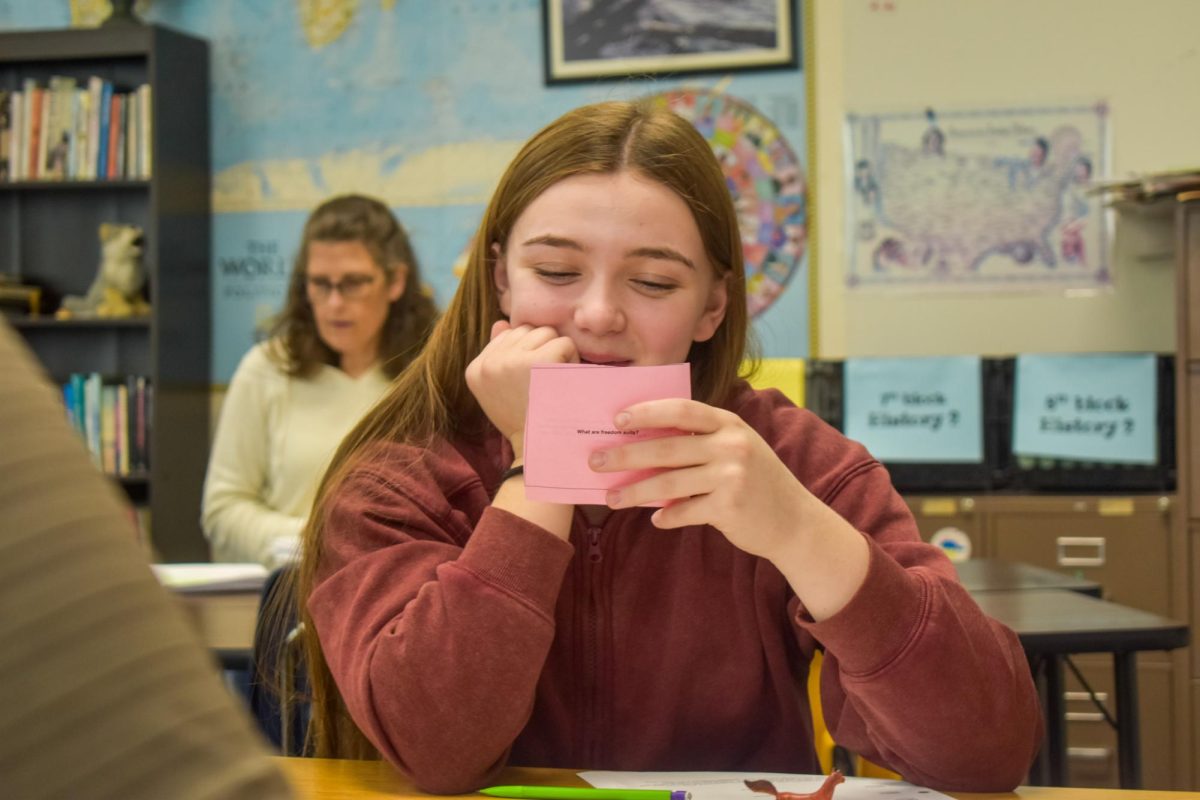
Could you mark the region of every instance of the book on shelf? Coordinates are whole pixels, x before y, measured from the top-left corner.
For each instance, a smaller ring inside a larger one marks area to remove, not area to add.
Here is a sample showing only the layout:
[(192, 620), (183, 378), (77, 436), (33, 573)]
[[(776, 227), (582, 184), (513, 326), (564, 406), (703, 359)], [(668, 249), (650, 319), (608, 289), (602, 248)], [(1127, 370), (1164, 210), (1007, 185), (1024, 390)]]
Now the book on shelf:
[(114, 410), (115, 422), (114, 438), (118, 445), (114, 457), (114, 470), (121, 475), (130, 475), (132, 471), (131, 465), (133, 461), (130, 451), (133, 447), (133, 440), (130, 435), (130, 411), (128, 387), (126, 383), (120, 383), (115, 388)]
[(13, 91), (9, 97), (9, 113), (10, 131), (7, 156), (8, 165), (7, 174), (4, 180), (11, 181), (16, 181), (21, 179), (19, 156), (21, 151), (23, 124), (23, 94), (19, 91)]
[(40, 147), (41, 155), (42, 178), (48, 180), (62, 180), (68, 177), (68, 164), (74, 130), (75, 97), (76, 79), (65, 76), (52, 76), (46, 91), (44, 106), (42, 143)]
[(86, 88), (77, 88), (73, 94), (72, 111), (73, 116), (72, 123), (73, 128), (68, 156), (67, 177), (80, 180), (85, 179), (84, 168), (86, 153), (88, 148), (90, 95)]
[(10, 145), (12, 134), (11, 99), (14, 93), (6, 89), (0, 89), (0, 181), (12, 180), (9, 173), (10, 167)]
[(109, 177), (107, 172), (108, 154), (108, 141), (110, 134), (110, 123), (112, 103), (112, 84), (107, 81), (102, 81), (98, 115), (99, 135), (95, 166), (95, 179), (103, 179)]
[(147, 83), (141, 85), (137, 91), (139, 98), (138, 108), (139, 116), (139, 167), (138, 174), (147, 179), (152, 173), (151, 121), (152, 117), (152, 86)]
[(123, 121), (123, 95), (114, 93), (110, 98), (111, 107), (109, 114), (109, 128), (107, 145), (108, 149), (107, 164), (105, 171), (105, 178), (115, 178), (123, 175), (121, 156), (122, 152), (121, 143), (124, 130), (122, 125)]
[(23, 90), (25, 98), (25, 123), (27, 131), (22, 143), (22, 167), (24, 171), (26, 180), (35, 180), (39, 177), (38, 158), (41, 137), (43, 100), (44, 90), (38, 87), (33, 79), (26, 79), (23, 85)]
[(123, 154), (121, 168), (118, 173), (130, 176), (136, 176), (140, 174), (136, 165), (135, 149), (137, 145), (138, 132), (136, 127), (137, 113), (136, 109), (137, 93), (131, 92), (125, 96), (124, 109), (123, 129), (126, 133), (123, 138)]
[(117, 441), (116, 402), (116, 386), (110, 384), (101, 386), (100, 392), (101, 402), (99, 417), (101, 468), (110, 475), (119, 475), (117, 464), (117, 452), (119, 445)]
[(98, 153), (100, 141), (100, 115), (99, 111), (104, 92), (104, 80), (97, 76), (93, 76), (88, 79), (87, 92), (88, 96), (87, 145), (82, 154), (79, 177), (84, 180), (94, 180), (98, 177), (97, 168)]
[(111, 475), (122, 477), (141, 475), (149, 470), (150, 415), (153, 399), (152, 385), (145, 375), (129, 375), (119, 379), (107, 379), (97, 373), (73, 373), (62, 386), (63, 403), (68, 421), (81, 436), (97, 467)]
[(19, 90), (0, 89), (0, 182), (74, 180), (149, 179), (152, 167), (152, 106), (150, 85), (145, 83), (120, 92), (109, 80), (94, 75), (82, 81), (70, 76), (55, 75), (43, 86), (30, 77), (22, 80)]

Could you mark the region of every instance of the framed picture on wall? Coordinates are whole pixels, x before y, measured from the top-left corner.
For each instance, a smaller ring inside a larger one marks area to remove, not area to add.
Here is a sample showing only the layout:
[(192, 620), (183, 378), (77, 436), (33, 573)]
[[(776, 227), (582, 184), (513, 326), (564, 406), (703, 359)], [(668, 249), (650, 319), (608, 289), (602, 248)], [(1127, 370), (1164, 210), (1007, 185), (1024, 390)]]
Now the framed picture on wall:
[(671, 74), (796, 67), (798, 63), (796, 4), (805, 0), (625, 0), (616, 3), (604, 0), (542, 0), (546, 80), (547, 84)]

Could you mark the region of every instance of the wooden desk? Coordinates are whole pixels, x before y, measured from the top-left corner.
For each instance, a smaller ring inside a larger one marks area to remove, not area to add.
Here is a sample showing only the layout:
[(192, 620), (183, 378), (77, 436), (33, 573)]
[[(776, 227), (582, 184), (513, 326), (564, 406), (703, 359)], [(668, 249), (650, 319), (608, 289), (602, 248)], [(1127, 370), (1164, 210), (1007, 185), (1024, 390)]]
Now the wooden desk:
[(1066, 575), (1056, 571), (1028, 564), (994, 559), (971, 559), (964, 562), (954, 562), (959, 579), (969, 592), (1050, 589), (1065, 589), (1101, 598), (1101, 585), (1095, 581)]
[[(409, 782), (385, 762), (345, 761), (321, 759), (277, 758), (294, 787), (300, 800), (418, 800), (433, 797), (416, 791)], [(1136, 800), (1200, 800), (1200, 792), (1176, 792), (1050, 787), (1020, 787), (1016, 792), (995, 794), (947, 793), (961, 800)], [(573, 771), (543, 769), (509, 768), (496, 780), (496, 784), (515, 785), (540, 785), (587, 786)], [(484, 800), (484, 795), (468, 795)], [(752, 800), (754, 796), (748, 794), (747, 800)]]
[(1043, 751), (1049, 772), (1045, 779), (1054, 786), (1065, 784), (1065, 721), (1062, 685), (1062, 656), (1078, 653), (1102, 652), (1113, 653), (1117, 719), (1118, 766), (1122, 788), (1141, 788), (1141, 777), (1136, 658), (1137, 651), (1174, 649), (1188, 645), (1189, 633), (1186, 623), (1070, 591), (1056, 590), (979, 591), (971, 594), (985, 613), (1010, 627), (1018, 635), (1034, 670), (1046, 717), (1046, 740)]
[(256, 591), (175, 593), (187, 615), (198, 631), (203, 641), (216, 656), (224, 669), (247, 669), (249, 665), (261, 592)]

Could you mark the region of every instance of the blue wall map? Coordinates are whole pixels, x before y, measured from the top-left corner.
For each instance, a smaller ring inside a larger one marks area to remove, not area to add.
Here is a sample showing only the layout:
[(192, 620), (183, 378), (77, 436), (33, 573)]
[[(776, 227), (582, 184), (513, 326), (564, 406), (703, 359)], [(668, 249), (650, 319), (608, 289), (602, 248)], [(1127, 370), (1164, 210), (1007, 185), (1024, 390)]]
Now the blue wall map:
[[(459, 281), (453, 269), (504, 166), (526, 138), (563, 112), (589, 102), (666, 93), (683, 87), (724, 93), (768, 120), (806, 173), (805, 85), (801, 71), (742, 72), (675, 80), (646, 79), (544, 86), (540, 0), (424, 0), (245, 2), (235, 0), (177, 3), (151, 2), (143, 17), (210, 41), (213, 192), (213, 382), (224, 384), (260, 329), (280, 307), (304, 219), (311, 208), (331, 194), (354, 191), (377, 195), (392, 207), (411, 234), (426, 279), (440, 306), (447, 302)], [(793, 273), (769, 263), (761, 272), (786, 278), (786, 284), (770, 288), (769, 303), (754, 320), (766, 357), (808, 356), (808, 262), (802, 234), (781, 223), (782, 249), (803, 254)], [(89, 2), (23, 3), (0, 0), (0, 27), (7, 29), (68, 27)], [(803, 219), (802, 201), (791, 212)]]

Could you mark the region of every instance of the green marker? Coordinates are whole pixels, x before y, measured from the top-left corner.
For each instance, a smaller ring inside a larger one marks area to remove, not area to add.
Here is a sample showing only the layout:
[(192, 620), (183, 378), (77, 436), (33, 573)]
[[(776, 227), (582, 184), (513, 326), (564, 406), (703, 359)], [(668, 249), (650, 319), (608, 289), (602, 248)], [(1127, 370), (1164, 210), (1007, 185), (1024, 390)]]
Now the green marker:
[(480, 789), (481, 793), (494, 797), (513, 798), (527, 798), (531, 800), (691, 800), (691, 793), (683, 790), (675, 790), (561, 787), (553, 786), (497, 786)]

